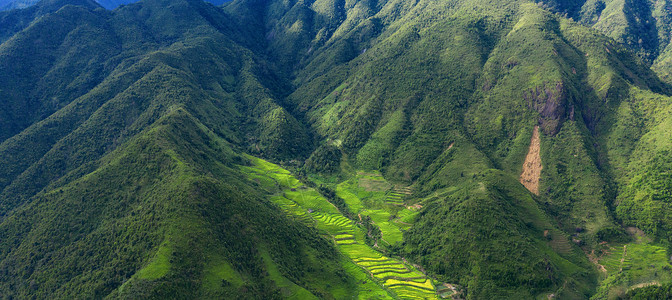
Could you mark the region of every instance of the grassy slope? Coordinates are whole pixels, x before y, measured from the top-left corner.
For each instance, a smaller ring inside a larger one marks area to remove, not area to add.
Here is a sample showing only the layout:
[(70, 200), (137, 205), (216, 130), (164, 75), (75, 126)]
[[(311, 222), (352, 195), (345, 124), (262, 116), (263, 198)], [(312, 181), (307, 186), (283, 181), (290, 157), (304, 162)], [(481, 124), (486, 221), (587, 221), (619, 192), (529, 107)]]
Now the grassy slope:
[[(290, 97), (299, 112), (306, 111), (307, 119), (330, 147), (336, 144), (357, 168), (373, 170), (380, 169), (391, 180), (414, 184), (418, 196), (427, 196), (436, 190), (469, 182), (474, 175), (494, 167), (505, 171), (506, 176), (517, 178), (527, 148), (532, 125), (542, 125), (542, 154), (543, 168), (540, 201), (562, 229), (592, 247), (604, 239), (611, 239), (618, 230), (609, 208), (616, 196), (617, 186), (628, 175), (624, 170), (630, 158), (639, 138), (651, 129), (637, 125), (627, 128), (620, 123), (633, 119), (622, 108), (645, 100), (644, 94), (663, 98), (666, 88), (646, 66), (624, 48), (586, 28), (531, 5), (460, 2), (442, 4), (431, 1), (420, 1), (397, 20), (385, 15), (395, 9), (384, 6), (374, 18), (393, 20), (364, 51), (350, 61), (326, 69), (321, 60), (308, 64), (305, 73), (299, 72), (298, 80), (305, 80)], [(428, 253), (418, 242), (430, 236), (431, 229), (413, 231), (424, 256)], [(447, 265), (445, 269), (433, 269), (437, 273), (458, 272), (467, 269), (458, 265)], [(322, 49), (322, 56), (339, 55), (338, 47)], [(589, 270), (585, 259), (576, 254), (574, 262)], [(650, 143), (654, 152), (664, 148), (664, 143)], [(313, 70), (321, 68), (324, 75), (311, 77)], [(450, 254), (452, 250), (435, 248), (436, 253)], [(437, 213), (434, 206), (422, 219)], [(590, 287), (583, 286), (580, 293), (590, 294)]]
[(606, 277), (599, 288), (593, 299), (613, 299), (619, 297), (624, 297), (626, 293), (635, 289), (651, 285), (659, 285), (670, 282), (672, 278), (669, 271), (670, 267), (668, 261), (667, 252), (665, 248), (642, 241), (635, 243), (608, 245), (604, 251), (603, 256), (599, 259), (599, 263), (604, 266), (607, 272), (601, 276)]
[[(369, 215), (363, 211), (352, 220), (347, 218), (333, 205), (314, 189), (307, 186), (298, 180), (288, 171), (276, 165), (260, 159), (249, 157), (254, 162), (252, 166), (242, 168), (249, 178), (258, 183), (265, 190), (276, 195), (270, 199), (288, 215), (313, 227), (317, 228), (322, 234), (332, 238), (337, 248), (346, 257), (341, 262), (351, 275), (355, 278), (363, 278), (352, 291), (360, 299), (381, 299), (393, 297), (399, 297), (403, 299), (436, 299), (434, 282), (424, 274), (400, 259), (387, 257), (379, 251), (385, 248), (379, 239), (372, 247), (364, 224), (359, 217)], [(349, 205), (353, 201), (366, 202), (368, 199), (360, 199), (353, 195), (346, 201)], [(384, 239), (389, 231), (377, 222), (380, 227)], [(348, 268), (352, 265), (357, 268)]]
[[(103, 167), (103, 160), (179, 106), (236, 149), (280, 159), (305, 158), (312, 149), (311, 134), (316, 133), (319, 147), (310, 159), (330, 167), (317, 171), (338, 172), (338, 159), (349, 169), (380, 170), (390, 182), (413, 186), (414, 198), (425, 205), (416, 227), (406, 234), (403, 251), (438, 277), (461, 282), (474, 295), (542, 296), (552, 292), (579, 298), (590, 294), (595, 275), (561, 229), (594, 248), (602, 239), (619, 238), (609, 207), (615, 203), (617, 216), (630, 225), (640, 226), (665, 243), (668, 229), (665, 212), (668, 118), (666, 87), (632, 53), (588, 29), (524, 1), (490, 1), (270, 2), (268, 9), (259, 10), (252, 1), (234, 1), (223, 11), (196, 1), (155, 1), (130, 5), (109, 14), (73, 5), (37, 21), (0, 46), (10, 56), (30, 47), (53, 24), (77, 19), (44, 46), (59, 49), (54, 57), (31, 57), (28, 65), (19, 60), (2, 60), (7, 69), (21, 73), (18, 62), (36, 77), (5, 76), (0, 79), (28, 87), (39, 81), (45, 92), (23, 96), (28, 89), (4, 90), (11, 103), (26, 105), (26, 96), (41, 109), (15, 108), (5, 120), (26, 119), (25, 123), (4, 133), (0, 156), (5, 162), (0, 173), (0, 211), (7, 221), (17, 222), (14, 216), (39, 202), (50, 191), (68, 187)], [(293, 276), (288, 283), (276, 275), (293, 262), (275, 268), (262, 252), (253, 269), (263, 266), (276, 281), (262, 280), (248, 287), (249, 278), (226, 271), (237, 266), (227, 257), (208, 253), (212, 262), (198, 271), (187, 268), (172, 270), (168, 254), (190, 240), (181, 234), (151, 240), (151, 251), (117, 274), (110, 287), (90, 288), (109, 292), (126, 277), (134, 278), (114, 293), (159, 293), (165, 285), (206, 296), (223, 276), (222, 291), (265, 293), (265, 287), (282, 286), (280, 293), (333, 293)], [(540, 196), (531, 198), (516, 181), (535, 124), (542, 126), (542, 175)], [(28, 256), (39, 246), (14, 241), (4, 249)], [(214, 187), (202, 198), (232, 193), (213, 179), (202, 185)], [(194, 278), (203, 274), (208, 287), (189, 288), (181, 276)], [(82, 51), (91, 48), (109, 47), (112, 58)], [(382, 226), (393, 210), (370, 214)], [(91, 57), (89, 69), (72, 61), (85, 54)], [(362, 207), (375, 208), (376, 197), (358, 199)], [(45, 101), (51, 93), (68, 95), (56, 104)], [(202, 237), (211, 224), (196, 226), (194, 236)], [(198, 179), (174, 192), (197, 190)], [(445, 247), (459, 241), (468, 246), (469, 256), (459, 247)], [(437, 233), (436, 222), (449, 215), (444, 229)], [(18, 289), (21, 294), (33, 287), (25, 279)], [(33, 276), (36, 267), (26, 267), (21, 276)], [(140, 262), (149, 264), (143, 272), (133, 273)], [(41, 113), (25, 118), (14, 114), (28, 111)], [(69, 193), (53, 202), (77, 199)], [(472, 256), (475, 264), (455, 263)], [(198, 150), (182, 158), (206, 155)], [(57, 223), (42, 227), (55, 231)], [(522, 255), (507, 257), (513, 249)], [(463, 228), (478, 230), (476, 236)], [(286, 83), (292, 78), (295, 90)], [(201, 222), (188, 219), (177, 223)], [(655, 161), (652, 168), (641, 167)], [(267, 278), (255, 272), (254, 278)]]
[[(182, 9), (188, 16), (165, 15), (160, 21), (170, 25), (159, 27), (154, 19), (146, 19), (140, 15), (165, 13), (165, 4), (151, 1), (116, 11), (106, 24), (120, 37), (124, 52), (110, 60), (121, 61), (101, 83), (53, 114), (0, 144), (0, 155), (5, 162), (0, 173), (1, 201), (5, 210), (23, 201), (51, 182), (83, 164), (89, 164), (137, 133), (160, 117), (174, 103), (184, 104), (190, 111), (222, 137), (254, 152), (282, 158), (299, 156), (310, 144), (299, 123), (275, 102), (273, 90), (277, 88), (274, 80), (256, 56), (235, 42), (235, 32), (225, 34), (219, 31), (225, 29), (226, 18), (222, 12), (204, 3), (179, 2), (170, 10), (175, 13)], [(58, 84), (45, 79), (45, 85)], [(88, 47), (96, 47), (94, 39)], [(25, 44), (30, 44), (32, 40), (26, 39)]]
[(234, 161), (242, 162), (232, 151), (229, 146), (183, 109), (176, 108), (130, 141), (100, 160), (97, 169), (59, 186), (39, 193), (30, 204), (23, 206), (2, 222), (2, 290), (11, 292), (10, 296), (23, 297), (27, 295), (69, 297), (73, 296), (160, 297), (171, 295), (208, 298), (232, 296), (274, 298), (296, 293), (313, 294), (328, 298), (336, 288), (342, 293), (350, 289), (348, 277), (338, 263), (336, 251), (315, 232), (282, 216), (248, 183), (239, 179), (241, 175), (233, 168)]
[[(226, 30), (225, 13), (205, 3), (193, 1), (148, 1), (100, 16), (84, 7), (66, 7), (32, 25), (1, 46), (11, 52), (30, 46), (46, 29), (78, 14), (93, 20), (71, 20), (74, 26), (103, 26), (96, 38), (86, 39), (77, 34), (90, 31), (73, 29), (62, 48), (69, 60), (82, 54), (68, 48), (99, 50), (109, 62), (87, 61), (95, 68), (108, 67), (97, 87), (84, 89), (85, 94), (72, 96), (72, 102), (0, 144), (3, 159), (2, 184), (2, 291), (12, 291), (11, 296), (78, 296), (163, 297), (170, 295), (211, 298), (235, 295), (254, 298), (277, 298), (295, 290), (328, 298), (348, 290), (351, 283), (333, 256), (337, 253), (316, 234), (276, 213), (249, 184), (235, 179), (242, 176), (227, 167), (235, 156), (227, 143), (236, 143), (239, 149), (249, 147), (275, 157), (297, 156), (307, 144), (297, 122), (273, 101), (278, 84), (259, 58), (234, 41), (241, 38)], [(52, 68), (45, 77), (34, 76), (58, 94), (61, 78)], [(99, 41), (107, 42), (110, 33), (119, 39), (111, 43), (122, 48), (110, 52), (98, 46)], [(79, 66), (57, 57), (60, 73)], [(22, 57), (40, 68), (40, 56)], [(247, 135), (261, 135), (261, 141), (247, 144)], [(2, 59), (9, 65), (17, 61)], [(322, 277), (322, 282), (310, 281)]]
[[(417, 196), (426, 196), (437, 190), (467, 182), (476, 174), (493, 167), (503, 170), (511, 177), (518, 176), (532, 125), (540, 124), (543, 130), (542, 145), (543, 170), (540, 202), (560, 228), (591, 249), (601, 241), (622, 238), (610, 208), (623, 203), (616, 216), (628, 224), (646, 227), (648, 233), (667, 232), (666, 225), (649, 225), (666, 219), (655, 212), (666, 206), (657, 200), (665, 197), (664, 176), (633, 176), (652, 161), (661, 166), (655, 173), (664, 169), (665, 131), (667, 120), (667, 87), (629, 50), (571, 21), (528, 4), (460, 1), (445, 3), (421, 1), (408, 7), (387, 1), (370, 19), (362, 20), (347, 33), (339, 32), (344, 44), (325, 44), (297, 75), (298, 88), (289, 98), (320, 135), (326, 138), (325, 147), (337, 146), (356, 168), (381, 171), (391, 180), (414, 184)], [(650, 9), (643, 3), (611, 1), (598, 12), (586, 12), (590, 3), (562, 8), (590, 18), (591, 13), (609, 14), (592, 26), (633, 47), (639, 47), (639, 56), (651, 61), (665, 44), (665, 1), (659, 1)], [(590, 294), (590, 286), (565, 287), (567, 293)], [(579, 254), (569, 259), (586, 270), (591, 269)], [(426, 240), (431, 229), (415, 231), (419, 240)], [(552, 249), (561, 254), (567, 247), (553, 240)], [(437, 274), (465, 269), (451, 265)], [(388, 25), (381, 30), (373, 30), (376, 21)], [(653, 200), (639, 201), (634, 191)], [(437, 253), (450, 254), (452, 250), (436, 249)], [(659, 21), (655, 29), (649, 12)], [(668, 237), (662, 236), (656, 241), (665, 243)], [(561, 231), (551, 230), (552, 235), (563, 235)], [(478, 279), (473, 285), (483, 289)], [(566, 268), (559, 273), (573, 274)], [(365, 31), (368, 39), (360, 39)], [(633, 178), (639, 182), (626, 183)], [(426, 209), (428, 215), (437, 213)]]

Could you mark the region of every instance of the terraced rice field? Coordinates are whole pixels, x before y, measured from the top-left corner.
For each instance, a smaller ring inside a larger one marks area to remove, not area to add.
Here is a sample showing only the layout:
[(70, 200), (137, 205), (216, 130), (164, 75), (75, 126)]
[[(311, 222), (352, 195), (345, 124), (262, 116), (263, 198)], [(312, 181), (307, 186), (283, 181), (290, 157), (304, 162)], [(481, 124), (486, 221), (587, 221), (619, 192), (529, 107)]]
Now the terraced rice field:
[(391, 245), (395, 243), (403, 241), (403, 232), (398, 224), (390, 220), (390, 213), (384, 210), (377, 209), (375, 210), (367, 210), (362, 213), (370, 216), (375, 224), (380, 228), (382, 233), (382, 237), (384, 241)]
[(437, 288), (437, 294), (442, 298), (446, 298), (456, 293), (452, 286), (448, 285), (444, 285)]
[(406, 230), (410, 229), (415, 221), (415, 219), (418, 213), (417, 211), (414, 211), (407, 209), (398, 212), (397, 215), (398, 218), (392, 221), (399, 227), (399, 228), (405, 231)]
[(300, 206), (295, 202), (282, 196), (276, 196), (271, 198), (271, 201), (282, 208), (285, 213), (289, 216), (300, 221), (306, 225), (313, 226), (315, 222), (307, 211)]
[[(276, 165), (255, 158), (251, 158), (255, 165), (251, 167), (244, 167), (252, 180), (256, 180), (261, 185), (271, 187), (271, 183), (281, 191), (270, 199), (288, 215), (308, 225), (313, 226), (328, 233), (332, 238), (338, 249), (358, 267), (365, 271), (374, 282), (392, 292), (391, 295), (401, 299), (437, 299), (436, 292), (431, 280), (422, 273), (398, 259), (387, 257), (366, 244), (364, 239), (365, 232), (351, 220), (345, 217), (330, 203), (315, 190), (304, 186), (286, 170)], [(382, 210), (372, 214), (372, 218), (382, 225), (383, 237), (397, 241), (401, 241), (401, 230), (389, 221), (389, 213)], [(347, 196), (354, 197), (354, 192)]]
[[(382, 254), (365, 244), (363, 232), (350, 220), (341, 215), (333, 214), (326, 214), (318, 212), (314, 212), (310, 215), (319, 223), (318, 227), (325, 228), (333, 237), (336, 244), (340, 251), (353, 261), (357, 265), (369, 273), (371, 277), (381, 284), (397, 294), (401, 299), (436, 299), (435, 292), (430, 280), (422, 273), (406, 265), (400, 260), (383, 256)], [(395, 291), (400, 288), (403, 288), (401, 295)]]
[(416, 291), (417, 290), (415, 287), (397, 286), (396, 286), (392, 288), (392, 289), (399, 298), (404, 299), (427, 299), (420, 296), (419, 298)]
[(326, 223), (326, 224), (338, 227), (351, 228), (353, 227), (353, 222), (350, 220), (339, 214), (325, 214), (317, 212), (313, 214), (313, 216), (320, 221)]
[(604, 258), (599, 263), (604, 266), (609, 274), (614, 274), (619, 272), (621, 267), (621, 260), (623, 256), (623, 249), (624, 249), (623, 245), (619, 245), (610, 247), (609, 254)]
[[(620, 260), (620, 256), (617, 254), (613, 254), (609, 256), (609, 258), (602, 260), (601, 263), (605, 268), (606, 269), (608, 274), (611, 274), (618, 273), (620, 269), (621, 264)], [(620, 253), (622, 254), (622, 249)]]
[(356, 243), (356, 239), (354, 234), (347, 232), (342, 232), (333, 236), (335, 241), (337, 245), (349, 245), (354, 244)]
[(395, 192), (390, 192), (386, 198), (385, 201), (387, 204), (398, 205), (403, 205), (404, 203), (403, 199), (403, 195)]
[[(344, 199), (353, 213), (370, 216), (375, 225), (381, 230), (383, 242), (392, 245), (403, 240), (403, 232), (411, 227), (418, 209), (408, 209), (404, 204), (404, 197), (412, 193), (412, 187), (393, 186), (385, 181), (382, 175), (378, 175), (362, 172), (358, 172), (357, 177), (339, 184), (336, 188), (336, 192), (338, 196)], [(376, 182), (378, 189), (372, 188), (371, 182)], [(380, 187), (387, 187), (387, 190), (380, 190)]]
[(387, 204), (396, 205), (404, 205), (404, 199), (403, 199), (406, 195), (410, 195), (412, 193), (412, 189), (409, 187), (403, 187), (395, 186), (387, 195), (385, 201)]
[(672, 274), (669, 270), (668, 255), (665, 247), (647, 243), (612, 244), (608, 249), (608, 253), (599, 259), (599, 263), (607, 269), (607, 277), (603, 282), (609, 282), (611, 290), (627, 290), (632, 288), (665, 282), (672, 280)]
[[(420, 272), (408, 266), (399, 260), (383, 256), (376, 252), (370, 252), (369, 249), (362, 249), (365, 245), (361, 247), (354, 246), (350, 247), (340, 247), (344, 254), (348, 255), (355, 263), (371, 274), (371, 276), (380, 282), (398, 295), (401, 299), (436, 299), (435, 290), (430, 279)], [(397, 289), (403, 291), (403, 293), (397, 293)]]
[(570, 242), (559, 230), (554, 229), (550, 232), (552, 239), (549, 243), (553, 250), (559, 253), (564, 254), (570, 254), (572, 251), (572, 245)]

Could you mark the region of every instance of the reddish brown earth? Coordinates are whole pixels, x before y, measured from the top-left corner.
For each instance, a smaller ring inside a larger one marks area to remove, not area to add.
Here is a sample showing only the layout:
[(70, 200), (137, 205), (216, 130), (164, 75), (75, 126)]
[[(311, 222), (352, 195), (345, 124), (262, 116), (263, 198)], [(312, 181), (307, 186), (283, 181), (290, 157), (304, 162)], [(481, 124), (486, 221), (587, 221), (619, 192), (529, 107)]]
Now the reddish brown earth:
[(540, 152), (540, 145), (539, 126), (535, 126), (534, 129), (528, 153), (523, 164), (523, 170), (520, 176), (520, 182), (529, 190), (533, 193), (539, 195), (539, 183), (542, 167)]

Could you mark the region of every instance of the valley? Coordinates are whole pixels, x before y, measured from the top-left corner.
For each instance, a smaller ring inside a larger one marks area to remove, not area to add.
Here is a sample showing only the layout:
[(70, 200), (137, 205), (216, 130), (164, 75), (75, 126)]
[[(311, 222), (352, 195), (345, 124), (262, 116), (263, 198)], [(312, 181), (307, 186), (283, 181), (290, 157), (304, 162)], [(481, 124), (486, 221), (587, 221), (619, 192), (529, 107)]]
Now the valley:
[(20, 0), (0, 2), (0, 42), (0, 299), (576, 299), (661, 298), (672, 289), (672, 111), (671, 58), (672, 2), (665, 0), (534, 1), (530, 0), (236, 0), (228, 1), (174, 0)]
[[(412, 216), (417, 212), (404, 207), (400, 198), (404, 189), (389, 189), (390, 185), (385, 182), (380, 175), (361, 173), (355, 178), (355, 182), (365, 182), (366, 188), (359, 188), (359, 183), (354, 188), (348, 186), (348, 182), (339, 185), (338, 197), (345, 196), (348, 207), (356, 207), (350, 211), (355, 216), (353, 220), (347, 218), (323, 196), (297, 179), (287, 170), (261, 159), (248, 156), (253, 165), (241, 167), (248, 177), (268, 191), (277, 191), (270, 199), (289, 216), (309, 226), (317, 228), (328, 239), (333, 241), (340, 253), (369, 276), (358, 284), (359, 299), (395, 298), (402, 299), (437, 299), (437, 291), (442, 289), (438, 282), (428, 277), (415, 266), (400, 257), (395, 258), (384, 255), (380, 243), (384, 243), (389, 246), (401, 241), (403, 227), (409, 228), (412, 224), (402, 223), (384, 209), (366, 209), (376, 199), (371, 196), (378, 196), (379, 205), (395, 206), (398, 214), (406, 216), (404, 220), (412, 222)], [(368, 232), (362, 222), (362, 217), (369, 218), (371, 224), (380, 234), (380, 239), (374, 239), (370, 228)], [(375, 181), (378, 188), (370, 192), (360, 199), (358, 195), (366, 193), (371, 187), (371, 181)], [(441, 294), (448, 297), (453, 291), (446, 292), (444, 288)], [(371, 289), (372, 282), (376, 288)], [(383, 191), (380, 187), (389, 188)]]

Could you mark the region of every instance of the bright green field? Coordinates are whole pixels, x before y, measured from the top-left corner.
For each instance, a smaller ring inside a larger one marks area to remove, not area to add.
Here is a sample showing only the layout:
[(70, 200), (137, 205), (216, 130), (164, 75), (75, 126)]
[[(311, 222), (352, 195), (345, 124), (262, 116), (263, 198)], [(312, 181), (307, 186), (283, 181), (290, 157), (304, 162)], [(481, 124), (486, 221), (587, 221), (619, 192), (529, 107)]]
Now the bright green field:
[(408, 188), (395, 187), (384, 179), (379, 173), (363, 172), (357, 172), (356, 176), (337, 185), (335, 190), (338, 196), (343, 198), (352, 212), (370, 216), (372, 220), (381, 230), (383, 241), (390, 245), (403, 241), (403, 232), (411, 227), (417, 213), (416, 210), (407, 208), (404, 204), (404, 196), (412, 190)]
[(393, 222), (389, 220), (391, 215), (390, 212), (383, 210), (368, 210), (363, 212), (371, 217), (374, 223), (379, 226), (383, 234), (383, 239), (390, 244), (394, 244), (403, 240), (403, 232), (401, 226), (397, 223)]
[(593, 299), (611, 298), (620, 296), (632, 289), (652, 284), (660, 284), (672, 280), (672, 272), (668, 260), (667, 250), (663, 247), (644, 242), (646, 243), (634, 243), (610, 245), (607, 250), (607, 254), (602, 257), (599, 262), (607, 271), (606, 276)]
[[(412, 299), (437, 299), (435, 289), (430, 280), (422, 273), (398, 259), (387, 257), (364, 242), (366, 232), (353, 221), (343, 216), (336, 207), (314, 189), (304, 185), (286, 170), (276, 165), (260, 159), (248, 156), (253, 166), (241, 167), (251, 179), (269, 191), (276, 193), (269, 199), (290, 216), (308, 225), (313, 226), (329, 235), (338, 249), (347, 259), (343, 264), (349, 275), (357, 279), (359, 288), (358, 293), (360, 299), (382, 299), (389, 298)], [(381, 230), (384, 242), (392, 244), (402, 241), (403, 233), (411, 225), (399, 220), (412, 221), (415, 213), (402, 206), (385, 204), (391, 186), (380, 176), (369, 173), (360, 173), (356, 178), (338, 185), (337, 195), (344, 198), (352, 212), (370, 216), (372, 220)], [(293, 298), (309, 297), (305, 291), (283, 281), (278, 276), (278, 284), (283, 286), (287, 296)]]

